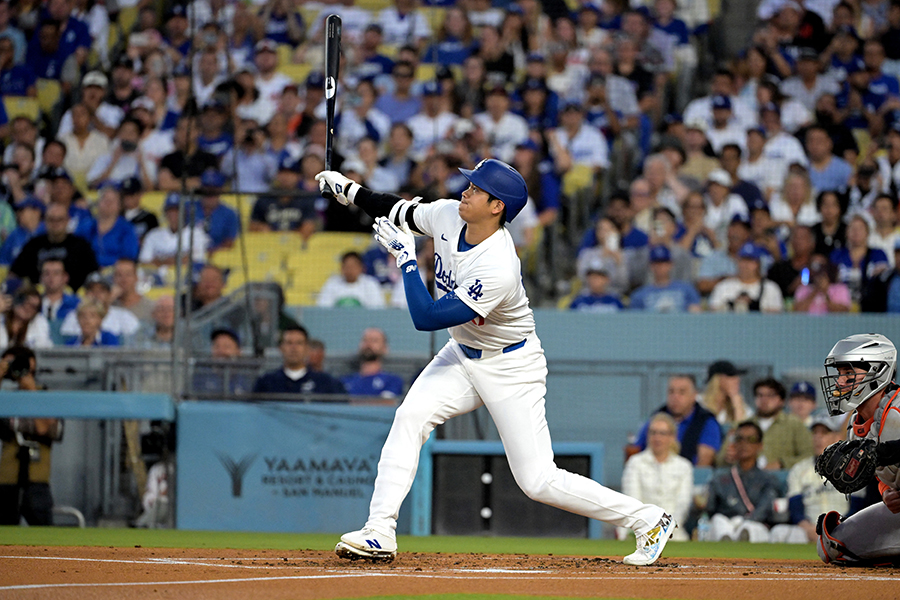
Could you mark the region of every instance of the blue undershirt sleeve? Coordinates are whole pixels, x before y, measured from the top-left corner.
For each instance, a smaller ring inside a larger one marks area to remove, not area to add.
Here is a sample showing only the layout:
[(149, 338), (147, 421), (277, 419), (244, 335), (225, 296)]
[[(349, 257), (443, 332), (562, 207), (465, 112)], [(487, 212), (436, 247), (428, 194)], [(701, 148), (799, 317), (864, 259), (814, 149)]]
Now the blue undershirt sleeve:
[(434, 331), (462, 324), (479, 316), (476, 312), (457, 297), (454, 292), (450, 292), (438, 300), (433, 300), (419, 275), (416, 260), (410, 260), (401, 267), (404, 283), (404, 288), (408, 306), (415, 328), (420, 331)]

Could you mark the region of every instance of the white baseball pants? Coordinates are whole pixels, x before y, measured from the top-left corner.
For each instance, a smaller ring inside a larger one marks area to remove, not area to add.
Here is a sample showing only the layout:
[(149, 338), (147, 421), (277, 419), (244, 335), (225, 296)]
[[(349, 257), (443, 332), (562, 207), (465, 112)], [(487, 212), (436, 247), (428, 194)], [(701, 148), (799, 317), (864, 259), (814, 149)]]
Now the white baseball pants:
[(539, 339), (533, 333), (521, 349), (481, 359), (468, 359), (452, 338), (438, 353), (414, 382), (396, 414), (380, 458), (367, 527), (382, 531), (394, 531), (401, 504), (411, 487), (417, 470), (420, 450), (434, 428), (449, 419), (469, 412), (485, 405), (493, 419), (502, 441), (512, 473), (518, 485), (529, 498), (577, 514), (641, 532), (647, 531), (656, 525), (664, 511), (655, 505), (646, 504), (602, 485), (588, 478), (559, 469), (554, 462), (549, 431), (545, 416), (545, 401), (547, 365)]
[[(850, 516), (830, 532), (831, 536), (841, 542), (852, 552), (863, 559), (877, 559), (887, 557), (900, 557), (900, 514), (893, 514), (882, 501), (870, 506)], [(824, 550), (821, 544), (817, 544), (819, 556), (825, 561)]]

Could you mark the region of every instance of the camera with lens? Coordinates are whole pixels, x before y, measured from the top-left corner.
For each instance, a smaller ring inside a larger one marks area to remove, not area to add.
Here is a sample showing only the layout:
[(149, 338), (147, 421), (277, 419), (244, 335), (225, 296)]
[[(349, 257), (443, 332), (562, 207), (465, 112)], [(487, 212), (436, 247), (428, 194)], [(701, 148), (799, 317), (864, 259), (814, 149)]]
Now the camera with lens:
[(31, 372), (31, 359), (34, 355), (28, 348), (20, 347), (12, 347), (3, 356), (3, 360), (8, 361), (8, 366), (3, 378), (8, 380), (17, 381)]

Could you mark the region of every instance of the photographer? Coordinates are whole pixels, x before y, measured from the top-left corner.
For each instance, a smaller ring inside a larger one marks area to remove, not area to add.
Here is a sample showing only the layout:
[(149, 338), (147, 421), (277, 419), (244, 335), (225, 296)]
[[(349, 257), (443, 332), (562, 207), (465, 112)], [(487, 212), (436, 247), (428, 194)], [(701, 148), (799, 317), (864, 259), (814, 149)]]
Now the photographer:
[[(0, 457), (0, 525), (17, 525), (23, 516), (29, 525), (51, 525), (53, 501), (49, 485), (51, 465), (51, 446), (53, 442), (61, 440), (63, 432), (63, 420), (47, 418), (1, 418), (0, 423), (0, 439), (2, 443), (2, 453)], [(3, 380), (9, 380), (15, 383), (19, 391), (34, 391), (44, 388), (35, 381), (36, 363), (35, 354), (29, 349), (18, 345), (7, 349), (0, 358), (0, 374)]]

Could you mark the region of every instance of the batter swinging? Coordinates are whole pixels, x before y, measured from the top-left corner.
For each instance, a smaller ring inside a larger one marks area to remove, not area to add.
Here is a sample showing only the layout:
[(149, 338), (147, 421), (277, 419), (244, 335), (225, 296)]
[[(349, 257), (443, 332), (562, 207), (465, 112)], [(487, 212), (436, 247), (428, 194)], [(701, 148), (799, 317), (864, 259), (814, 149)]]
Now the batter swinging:
[[(657, 506), (644, 503), (603, 486), (593, 480), (559, 469), (555, 464), (545, 412), (546, 362), (520, 275), (521, 267), (510, 235), (503, 225), (515, 218), (527, 202), (527, 189), (523, 177), (508, 164), (488, 158), (471, 170), (459, 169), (470, 183), (459, 202), (447, 199), (426, 204), (368, 190), (335, 171), (324, 171), (315, 176), (321, 187), (328, 184), (342, 204), (354, 203), (375, 219), (375, 237), (395, 258), (402, 273), (409, 310), (416, 329), (431, 331), (449, 327), (451, 337), (412, 385), (396, 416), (382, 451), (368, 520), (362, 530), (343, 534), (335, 552), (343, 558), (393, 559), (397, 550), (395, 531), (398, 511), (413, 482), (422, 446), (436, 425), (486, 405), (500, 435), (514, 479), (529, 498), (572, 512), (636, 531), (637, 549), (623, 560), (630, 565), (650, 565), (658, 559), (676, 526), (674, 519)], [(440, 298), (434, 301), (419, 276), (412, 231), (435, 239), (435, 278)]]

